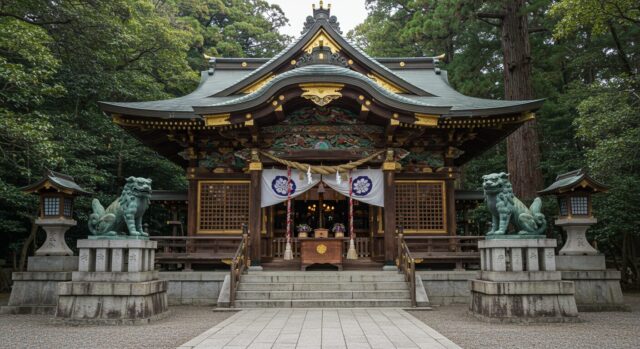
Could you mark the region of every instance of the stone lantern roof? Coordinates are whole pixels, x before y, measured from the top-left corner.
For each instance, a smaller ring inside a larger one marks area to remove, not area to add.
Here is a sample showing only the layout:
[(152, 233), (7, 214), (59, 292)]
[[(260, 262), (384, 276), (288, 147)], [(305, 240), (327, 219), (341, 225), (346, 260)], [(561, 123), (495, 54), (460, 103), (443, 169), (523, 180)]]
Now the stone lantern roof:
[(555, 182), (545, 189), (537, 192), (541, 195), (556, 195), (565, 193), (569, 191), (580, 190), (580, 191), (603, 192), (608, 191), (609, 187), (593, 179), (582, 169), (572, 171), (558, 175)]
[(84, 189), (77, 184), (72, 176), (46, 169), (43, 178), (37, 182), (21, 188), (22, 192), (30, 193), (39, 192), (44, 189), (48, 190), (53, 189), (59, 192), (63, 192), (67, 194), (84, 195), (88, 195), (92, 193)]

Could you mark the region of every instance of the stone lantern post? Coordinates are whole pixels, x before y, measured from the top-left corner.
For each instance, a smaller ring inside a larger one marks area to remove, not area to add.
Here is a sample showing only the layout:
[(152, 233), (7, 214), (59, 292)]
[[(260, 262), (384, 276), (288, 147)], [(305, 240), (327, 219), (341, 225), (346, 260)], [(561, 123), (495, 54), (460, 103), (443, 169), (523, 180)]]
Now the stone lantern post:
[(561, 271), (563, 280), (574, 281), (576, 290), (575, 297), (579, 311), (615, 310), (624, 308), (622, 295), (619, 282), (620, 278), (620, 272), (615, 270), (606, 270), (605, 257), (587, 241), (586, 232), (590, 226), (598, 222), (592, 212), (592, 195), (597, 193), (606, 192), (608, 187), (596, 181), (587, 175), (587, 173), (580, 169), (556, 176), (556, 181), (547, 188), (538, 193), (542, 195), (554, 195), (558, 198), (559, 212), (555, 224), (563, 228), (567, 234), (566, 242), (556, 257), (556, 264), (557, 270)]
[(74, 200), (77, 195), (90, 194), (78, 185), (71, 176), (47, 170), (41, 180), (21, 189), (27, 193), (39, 194), (40, 202), (39, 216), (34, 222), (46, 231), (46, 239), (42, 246), (28, 260), (26, 272), (16, 272), (11, 276), (14, 282), (8, 306), (2, 308), (2, 313), (35, 313), (54, 314), (57, 301), (57, 283), (71, 280), (71, 273), (78, 268), (78, 257), (73, 255), (73, 251), (68, 247), (65, 241), (65, 233), (70, 227), (75, 226), (76, 222), (73, 218), (73, 208)]

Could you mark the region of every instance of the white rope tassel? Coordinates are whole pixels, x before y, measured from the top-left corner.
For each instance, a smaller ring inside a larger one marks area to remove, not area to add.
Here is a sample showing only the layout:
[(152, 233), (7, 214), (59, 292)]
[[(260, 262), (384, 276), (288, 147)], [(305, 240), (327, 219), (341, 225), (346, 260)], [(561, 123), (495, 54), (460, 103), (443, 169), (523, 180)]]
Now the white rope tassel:
[(311, 168), (309, 165), (307, 172), (307, 181), (310, 186), (312, 183), (312, 177)]
[(356, 260), (358, 259), (357, 252), (355, 248), (354, 239), (352, 238), (351, 237), (348, 251), (347, 256), (346, 258), (352, 260)]
[(291, 260), (293, 259), (293, 255), (290, 241), (287, 241), (284, 254), (284, 260)]
[(339, 171), (336, 171), (336, 181), (339, 186), (342, 182), (342, 179), (339, 173)]

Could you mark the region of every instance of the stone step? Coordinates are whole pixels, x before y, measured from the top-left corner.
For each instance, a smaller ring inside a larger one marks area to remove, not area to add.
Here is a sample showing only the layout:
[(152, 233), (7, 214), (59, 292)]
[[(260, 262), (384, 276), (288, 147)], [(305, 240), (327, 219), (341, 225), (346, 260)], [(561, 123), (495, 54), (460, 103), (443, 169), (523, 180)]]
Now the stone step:
[(305, 273), (289, 275), (281, 275), (275, 274), (271, 275), (259, 274), (254, 274), (242, 275), (240, 279), (241, 283), (245, 282), (250, 283), (317, 283), (362, 282), (405, 282), (403, 274), (378, 272), (379, 273), (362, 273), (358, 274), (354, 273), (337, 274)]
[(410, 295), (408, 290), (396, 290), (392, 291), (236, 291), (236, 300), (305, 300), (310, 299), (337, 300), (357, 299), (355, 300), (370, 299), (380, 300), (385, 299), (409, 299)]
[(324, 299), (310, 299), (306, 300), (235, 300), (235, 308), (348, 308), (381, 307), (411, 307), (411, 302), (407, 299), (354, 299), (346, 300)]
[(238, 286), (238, 291), (364, 291), (387, 290), (408, 290), (409, 288), (408, 283), (395, 281), (393, 282), (352, 282), (330, 283), (262, 283), (240, 282)]

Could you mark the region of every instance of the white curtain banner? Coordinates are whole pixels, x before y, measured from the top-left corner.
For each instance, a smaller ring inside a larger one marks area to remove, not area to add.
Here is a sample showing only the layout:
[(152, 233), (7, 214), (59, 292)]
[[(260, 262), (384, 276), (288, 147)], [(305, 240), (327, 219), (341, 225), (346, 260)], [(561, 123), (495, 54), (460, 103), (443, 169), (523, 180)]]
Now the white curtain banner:
[[(287, 200), (287, 170), (270, 169), (262, 170), (261, 197), (261, 207), (265, 207), (280, 203)], [(291, 174), (291, 199), (305, 192), (313, 187), (320, 182), (320, 175), (316, 174), (311, 174), (312, 182), (309, 184), (306, 173), (298, 170), (292, 169)]]
[[(351, 170), (352, 184), (352, 199), (376, 206), (384, 207), (383, 173), (381, 169), (365, 169), (361, 170)], [(349, 179), (342, 179), (339, 185), (334, 175), (324, 175), (321, 180), (330, 187), (349, 198)]]

